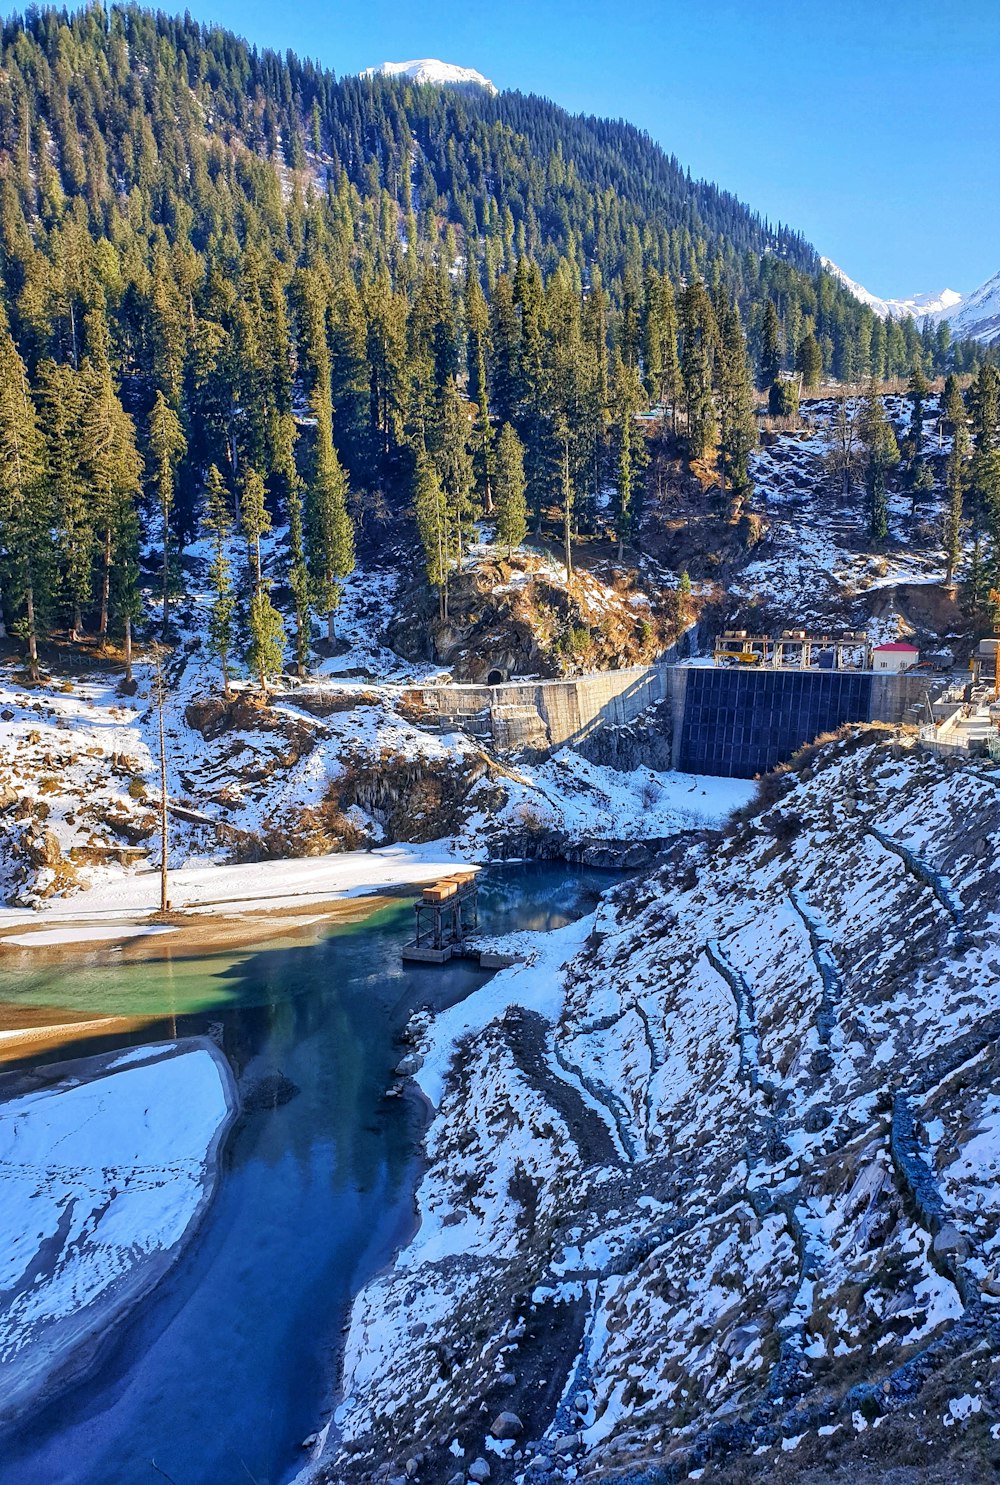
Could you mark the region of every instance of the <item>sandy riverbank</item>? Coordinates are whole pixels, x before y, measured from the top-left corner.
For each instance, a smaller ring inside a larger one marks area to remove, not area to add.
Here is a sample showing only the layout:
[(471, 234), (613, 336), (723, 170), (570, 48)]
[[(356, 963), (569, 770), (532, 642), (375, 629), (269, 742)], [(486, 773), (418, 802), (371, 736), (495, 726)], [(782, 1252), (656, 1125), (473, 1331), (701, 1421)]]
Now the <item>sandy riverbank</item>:
[(187, 867), (170, 874), (172, 912), (159, 915), (159, 875), (151, 872), (119, 877), (69, 898), (55, 900), (36, 912), (0, 907), (0, 1063), (42, 1052), (70, 1042), (121, 1033), (151, 1025), (162, 1017), (88, 1016), (59, 1006), (19, 1005), (16, 994), (17, 977), (46, 963), (97, 962), (112, 955), (115, 961), (150, 961), (261, 947), (276, 939), (317, 937), (332, 923), (360, 922), (400, 894), (438, 880), (465, 863), (441, 846), (396, 846), (377, 851), (233, 866)]
[(0, 907), (0, 965), (19, 951), (78, 952), (82, 948), (115, 948), (130, 957), (146, 958), (218, 947), (238, 947), (278, 933), (290, 933), (327, 920), (353, 921), (369, 914), (378, 901), (435, 881), (467, 863), (441, 843), (430, 846), (394, 846), (372, 851), (234, 865), (190, 866), (171, 872), (169, 882), (170, 912), (160, 914), (160, 874), (152, 871), (116, 876), (70, 897), (54, 899), (38, 910)]

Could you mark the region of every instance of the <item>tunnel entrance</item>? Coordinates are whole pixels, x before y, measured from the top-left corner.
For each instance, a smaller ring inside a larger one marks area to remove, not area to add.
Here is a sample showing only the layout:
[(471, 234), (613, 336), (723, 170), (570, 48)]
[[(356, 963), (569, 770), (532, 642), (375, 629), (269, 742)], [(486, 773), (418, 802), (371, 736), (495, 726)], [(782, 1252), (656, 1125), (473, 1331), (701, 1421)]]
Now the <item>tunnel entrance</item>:
[(487, 685), (492, 686), (497, 686), (503, 684), (507, 678), (501, 669), (491, 669), (487, 676)]

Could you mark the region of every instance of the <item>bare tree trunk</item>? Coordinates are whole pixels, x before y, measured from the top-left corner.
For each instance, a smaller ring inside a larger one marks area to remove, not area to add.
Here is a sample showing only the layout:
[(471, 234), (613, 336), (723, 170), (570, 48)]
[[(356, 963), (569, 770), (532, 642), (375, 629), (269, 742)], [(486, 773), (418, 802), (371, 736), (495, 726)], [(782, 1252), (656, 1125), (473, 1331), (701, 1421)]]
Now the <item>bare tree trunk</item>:
[(132, 625), (131, 616), (126, 614), (125, 621), (124, 642), (125, 676), (126, 682), (131, 682), (132, 678)]
[(169, 538), (168, 519), (169, 515), (167, 506), (164, 501), (161, 506), (163, 522), (162, 596), (162, 631), (165, 637), (168, 625), (169, 603)]
[(564, 557), (567, 579), (571, 578), (573, 573), (571, 541), (572, 495), (570, 480), (568, 445), (564, 444), (563, 457), (563, 495), (564, 517)]
[(106, 640), (108, 629), (110, 589), (110, 578), (112, 539), (110, 522), (105, 528), (103, 540), (101, 599), (99, 634), (102, 643)]
[(161, 855), (160, 884), (160, 912), (166, 914), (170, 907), (168, 888), (168, 807), (164, 712), (164, 687), (161, 656), (158, 650), (156, 656), (156, 681), (158, 712), (158, 725), (160, 760), (160, 784), (161, 792), (160, 811)]
[(328, 642), (331, 646), (335, 643), (336, 637), (335, 614), (335, 609), (331, 607), (327, 615), (327, 634)]
[(29, 673), (33, 681), (37, 682), (39, 678), (39, 670), (33, 585), (29, 582), (26, 592), (26, 604), (27, 634), (29, 661)]

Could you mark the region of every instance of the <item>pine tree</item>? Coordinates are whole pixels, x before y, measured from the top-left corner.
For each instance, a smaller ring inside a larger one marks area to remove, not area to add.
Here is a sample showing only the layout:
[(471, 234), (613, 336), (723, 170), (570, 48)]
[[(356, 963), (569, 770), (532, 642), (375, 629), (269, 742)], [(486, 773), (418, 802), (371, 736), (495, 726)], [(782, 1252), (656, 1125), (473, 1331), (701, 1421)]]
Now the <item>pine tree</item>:
[(95, 538), (92, 498), (82, 465), (81, 428), (83, 417), (83, 388), (81, 375), (69, 365), (46, 360), (36, 370), (36, 384), (40, 426), (44, 431), (44, 464), (58, 565), (61, 576), (60, 601), (67, 606), (69, 639), (75, 643), (81, 637), (84, 613), (92, 594), (93, 552)]
[(247, 557), (254, 594), (261, 592), (264, 585), (261, 546), (262, 539), (272, 528), (271, 518), (266, 505), (265, 483), (259, 471), (252, 466), (248, 466), (243, 473), (240, 509), (240, 523), (247, 546)]
[(486, 516), (493, 514), (493, 485), (495, 456), (495, 442), (491, 417), (488, 365), (489, 330), (489, 313), (474, 260), (470, 256), (467, 272), (465, 294), (465, 310), (467, 338), (468, 393), (476, 412), (473, 454), (478, 486)]
[(944, 541), (946, 564), (945, 587), (954, 590), (956, 573), (961, 553), (964, 494), (968, 483), (968, 467), (969, 435), (967, 412), (957, 377), (951, 374), (946, 381), (944, 393), (944, 405), (945, 415), (952, 429), (952, 446), (947, 463), (946, 483), (948, 499), (944, 530)]
[(642, 402), (642, 393), (635, 368), (628, 368), (619, 358), (615, 365), (612, 396), (614, 415), (614, 434), (616, 457), (616, 480), (617, 502), (615, 527), (618, 544), (618, 562), (622, 563), (625, 542), (631, 539), (636, 526), (636, 495), (640, 482), (640, 470), (644, 460), (645, 444), (635, 425), (635, 416)]
[(414, 514), (423, 550), (428, 581), (437, 594), (439, 603), (439, 617), (444, 621), (448, 616), (448, 582), (449, 566), (446, 505), (439, 478), (428, 455), (421, 455), (416, 462), (414, 488)]
[(248, 617), (249, 642), (247, 652), (248, 667), (258, 678), (261, 692), (266, 695), (272, 678), (282, 670), (285, 636), (281, 614), (272, 606), (266, 584), (255, 591), (250, 601)]
[(917, 366), (911, 374), (908, 384), (908, 394), (911, 405), (911, 413), (909, 434), (913, 445), (913, 460), (921, 459), (925, 406), (930, 388), (923, 371)]
[(758, 441), (753, 380), (738, 311), (735, 307), (726, 308), (721, 320), (719, 353), (717, 359), (718, 403), (720, 431), (718, 465), (723, 493), (729, 491), (732, 517), (736, 518), (752, 488), (750, 472), (750, 455), (756, 449)]
[(717, 434), (712, 387), (712, 369), (717, 337), (717, 329), (714, 310), (703, 283), (696, 277), (685, 289), (681, 298), (681, 330), (682, 338), (681, 367), (687, 419), (688, 457), (692, 460), (702, 459), (714, 444)]
[(149, 446), (152, 459), (152, 484), (158, 503), (162, 526), (162, 629), (166, 632), (169, 614), (169, 599), (171, 583), (171, 537), (170, 520), (174, 499), (176, 466), (188, 447), (178, 417), (161, 390), (157, 390), (149, 421)]
[(110, 620), (115, 629), (122, 632), (126, 683), (132, 683), (133, 627), (143, 611), (139, 582), (139, 542), (140, 528), (138, 506), (141, 470), (137, 454), (136, 459), (135, 485), (131, 491), (121, 489), (114, 508), (112, 541), (114, 556), (111, 572), (110, 593)]
[(524, 449), (511, 424), (506, 422), (501, 429), (497, 442), (494, 482), (494, 506), (496, 521), (496, 539), (499, 544), (506, 546), (509, 558), (514, 547), (520, 546), (527, 533), (526, 481), (524, 471)]
[(230, 691), (229, 658), (233, 643), (236, 602), (233, 591), (229, 546), (232, 530), (232, 522), (224, 480), (217, 466), (211, 465), (206, 482), (203, 526), (210, 535), (212, 546), (212, 558), (209, 575), (214, 595), (209, 617), (208, 632), (209, 648), (219, 659), (222, 673), (224, 695), (228, 698)]
[(992, 363), (983, 363), (973, 388), (973, 429), (975, 436), (975, 446), (970, 468), (970, 485), (973, 498), (973, 531), (976, 538), (984, 528), (989, 536), (988, 556), (985, 565), (992, 587), (1000, 584), (1000, 372)]
[(4, 588), (14, 616), (14, 631), (26, 641), (31, 679), (39, 678), (38, 638), (43, 632), (53, 596), (53, 565), (51, 559), (51, 512), (44, 472), (44, 449), (25, 369), (4, 318), (0, 318), (0, 548)]
[(303, 485), (297, 469), (294, 452), (296, 433), (294, 420), (290, 412), (286, 412), (278, 418), (274, 439), (275, 473), (283, 482), (287, 517), (287, 564), (288, 582), (292, 597), (295, 630), (294, 647), (297, 672), (301, 676), (306, 675), (310, 656), (312, 595), (305, 548)]
[(446, 505), (449, 532), (454, 544), (457, 566), (461, 569), (465, 542), (471, 531), (471, 523), (477, 511), (474, 489), (473, 461), (469, 452), (469, 426), (468, 405), (461, 400), (454, 378), (449, 378), (443, 389), (438, 427), (432, 440), (432, 453), (438, 473)]
[(760, 368), (758, 386), (762, 389), (767, 389), (777, 382), (781, 368), (782, 355), (781, 328), (776, 306), (772, 300), (768, 299), (765, 305), (760, 334), (759, 367)]
[(332, 443), (320, 430), (313, 476), (307, 492), (307, 552), (313, 604), (317, 612), (327, 617), (327, 640), (331, 646), (335, 640), (335, 618), (342, 592), (341, 583), (355, 568), (354, 530), (347, 508), (347, 480)]
[(796, 353), (796, 369), (801, 373), (804, 389), (813, 390), (818, 386), (823, 366), (823, 360), (821, 348), (814, 332), (810, 330), (800, 341)]
[(836, 408), (829, 447), (826, 457), (826, 466), (839, 487), (839, 493), (845, 500), (850, 496), (862, 457), (859, 433), (859, 411), (856, 400), (848, 398), (847, 389), (840, 389), (836, 397)]
[(873, 380), (869, 385), (858, 421), (858, 429), (865, 453), (865, 481), (869, 504), (869, 531), (872, 541), (881, 542), (888, 536), (888, 502), (886, 488), (886, 474), (898, 462), (899, 452), (893, 428), (886, 416), (883, 401)]
[(115, 532), (128, 532), (128, 523), (123, 521), (119, 507), (126, 503), (136, 503), (141, 492), (142, 462), (136, 446), (134, 426), (115, 393), (109, 368), (96, 363), (84, 364), (84, 410), (81, 428), (81, 464), (94, 498), (95, 522), (100, 552), (100, 613), (98, 631), (103, 642), (109, 631), (111, 601), (111, 577), (115, 556)]
[(249, 465), (243, 475), (240, 520), (247, 547), (248, 564), (252, 586), (247, 615), (248, 644), (246, 658), (248, 667), (258, 678), (261, 691), (266, 694), (272, 677), (281, 671), (285, 637), (281, 616), (272, 604), (269, 595), (269, 584), (263, 576), (261, 540), (271, 529), (271, 518), (266, 506), (264, 481), (258, 470)]

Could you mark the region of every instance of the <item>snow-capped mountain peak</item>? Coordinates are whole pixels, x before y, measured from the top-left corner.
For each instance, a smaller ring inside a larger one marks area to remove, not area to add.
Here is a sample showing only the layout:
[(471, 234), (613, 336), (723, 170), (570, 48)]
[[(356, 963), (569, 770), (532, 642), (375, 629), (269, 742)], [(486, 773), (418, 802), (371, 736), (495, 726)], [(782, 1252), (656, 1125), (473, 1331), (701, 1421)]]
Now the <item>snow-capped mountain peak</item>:
[(822, 257), (822, 266), (858, 300), (883, 318), (904, 319), (910, 317), (921, 323), (927, 317), (933, 322), (948, 321), (955, 339), (976, 339), (988, 345), (1000, 340), (1000, 271), (969, 294), (965, 296), (949, 288), (937, 293), (918, 294), (906, 299), (883, 299), (871, 293), (852, 279), (832, 260)]
[(959, 307), (940, 316), (949, 320), (953, 336), (957, 338), (974, 338), (988, 345), (1000, 339), (1000, 271), (963, 299)]
[(922, 293), (901, 299), (884, 299), (873, 294), (848, 276), (841, 268), (830, 259), (823, 257), (821, 261), (823, 267), (845, 287), (860, 302), (867, 305), (882, 318), (904, 319), (911, 317), (919, 321), (927, 316), (949, 319), (963, 302), (963, 295), (947, 287), (939, 292)]
[(401, 62), (384, 62), (375, 67), (365, 69), (359, 74), (363, 79), (378, 76), (405, 79), (417, 84), (463, 88), (480, 87), (491, 93), (497, 93), (496, 86), (479, 71), (434, 59), (420, 59)]

